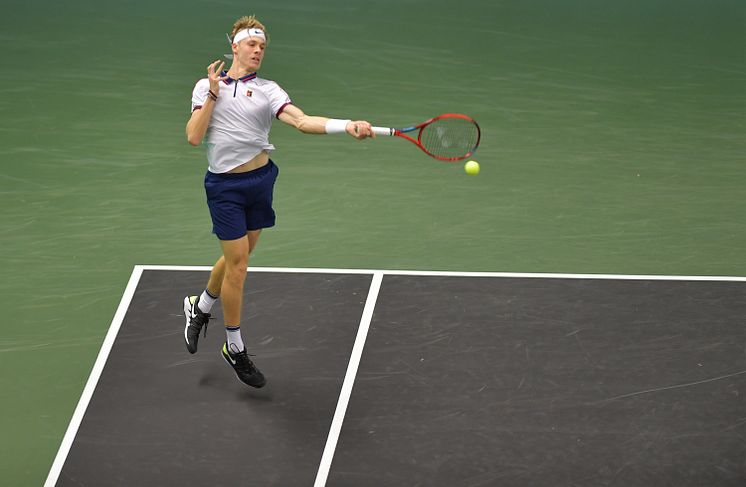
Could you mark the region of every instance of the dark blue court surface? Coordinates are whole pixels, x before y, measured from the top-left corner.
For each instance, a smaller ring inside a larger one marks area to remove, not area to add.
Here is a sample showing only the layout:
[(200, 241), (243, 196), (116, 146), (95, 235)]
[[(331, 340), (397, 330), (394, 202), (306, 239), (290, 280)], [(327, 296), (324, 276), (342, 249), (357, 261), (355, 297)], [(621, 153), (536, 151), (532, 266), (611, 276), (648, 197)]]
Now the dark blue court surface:
[(424, 273), (251, 271), (247, 284), (242, 335), (268, 379), (267, 387), (256, 391), (240, 384), (218, 353), (225, 336), (219, 307), (197, 354), (190, 355), (183, 344), (182, 298), (201, 291), (209, 274), (205, 270), (137, 269), (114, 324), (50, 475), (48, 486), (194, 486), (217, 485), (304, 486), (739, 486), (746, 485), (746, 327), (746, 282), (740, 279), (720, 280), (572, 276), (442, 275)]

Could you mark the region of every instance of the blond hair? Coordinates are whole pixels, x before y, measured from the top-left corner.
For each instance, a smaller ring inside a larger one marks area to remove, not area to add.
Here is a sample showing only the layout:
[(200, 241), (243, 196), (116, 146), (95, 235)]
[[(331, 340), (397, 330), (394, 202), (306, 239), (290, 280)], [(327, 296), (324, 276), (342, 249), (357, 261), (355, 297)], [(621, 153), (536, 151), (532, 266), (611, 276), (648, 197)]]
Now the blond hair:
[(269, 41), (269, 36), (265, 27), (254, 15), (249, 16), (244, 16), (236, 20), (236, 21), (233, 25), (231, 33), (231, 39), (233, 39), (238, 32), (244, 29), (251, 28), (256, 28), (261, 29), (264, 33), (268, 43)]

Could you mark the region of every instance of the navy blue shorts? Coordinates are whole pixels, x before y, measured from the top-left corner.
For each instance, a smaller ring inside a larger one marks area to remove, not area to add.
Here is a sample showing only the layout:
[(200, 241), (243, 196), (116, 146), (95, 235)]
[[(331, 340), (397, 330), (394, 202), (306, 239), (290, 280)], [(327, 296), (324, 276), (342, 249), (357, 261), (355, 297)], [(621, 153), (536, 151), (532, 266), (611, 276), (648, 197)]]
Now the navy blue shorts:
[(204, 184), (209, 208), (213, 224), (213, 231), (220, 240), (234, 240), (245, 236), (248, 231), (271, 227), (275, 225), (275, 215), (272, 205), (274, 184), (279, 172), (278, 167), (270, 160), (265, 166), (248, 172), (216, 174), (208, 171), (205, 177)]

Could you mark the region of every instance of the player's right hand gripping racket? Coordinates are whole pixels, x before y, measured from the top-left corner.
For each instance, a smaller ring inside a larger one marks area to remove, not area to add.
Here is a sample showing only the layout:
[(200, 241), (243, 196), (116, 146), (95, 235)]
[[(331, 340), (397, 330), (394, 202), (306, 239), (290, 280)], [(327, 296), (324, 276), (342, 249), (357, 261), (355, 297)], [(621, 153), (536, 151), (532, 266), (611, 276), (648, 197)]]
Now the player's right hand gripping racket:
[[(431, 157), (444, 161), (458, 161), (468, 158), (474, 154), (480, 144), (481, 131), (476, 121), (467, 115), (452, 113), (447, 113), (430, 119), (418, 125), (400, 129), (380, 127), (371, 127), (376, 135), (398, 136), (410, 141), (416, 145)], [(420, 130), (416, 139), (405, 134)]]

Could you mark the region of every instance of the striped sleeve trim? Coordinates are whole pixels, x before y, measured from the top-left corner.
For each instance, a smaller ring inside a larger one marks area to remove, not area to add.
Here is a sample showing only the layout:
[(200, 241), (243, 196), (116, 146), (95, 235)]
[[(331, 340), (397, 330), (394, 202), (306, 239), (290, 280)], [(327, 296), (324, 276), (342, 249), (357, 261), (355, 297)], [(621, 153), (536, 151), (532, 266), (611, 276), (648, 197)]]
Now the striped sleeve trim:
[(287, 106), (292, 104), (292, 102), (288, 102), (284, 104), (278, 109), (278, 110), (276, 114), (276, 118), (278, 118), (285, 108)]

